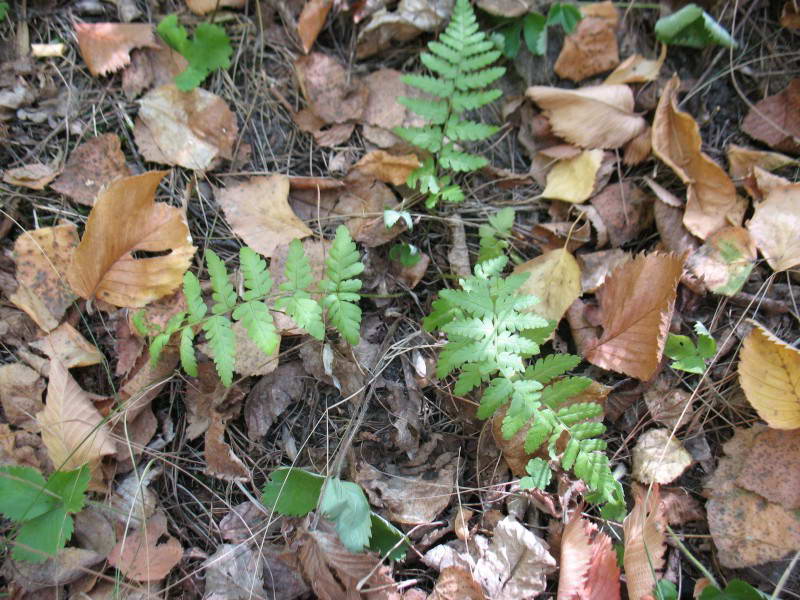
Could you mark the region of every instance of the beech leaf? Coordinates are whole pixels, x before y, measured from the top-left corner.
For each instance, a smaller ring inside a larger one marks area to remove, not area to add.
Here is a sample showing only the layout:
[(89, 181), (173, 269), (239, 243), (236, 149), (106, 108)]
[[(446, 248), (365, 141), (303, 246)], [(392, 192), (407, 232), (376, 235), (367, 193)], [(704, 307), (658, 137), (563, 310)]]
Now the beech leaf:
[(768, 192), (765, 201), (757, 205), (752, 219), (748, 222), (747, 227), (756, 245), (774, 271), (785, 271), (800, 265), (800, 185), (795, 184), (790, 186), (775, 188)]
[(628, 598), (641, 599), (651, 595), (664, 564), (664, 553), (666, 549), (665, 529), (666, 525), (658, 484), (649, 489), (638, 485), (633, 485), (634, 501), (634, 508), (623, 523), (624, 537), (624, 566), (627, 583)]
[(565, 249), (556, 249), (545, 253), (516, 267), (514, 273), (528, 273), (529, 277), (518, 290), (518, 294), (535, 295), (540, 301), (529, 309), (549, 320), (558, 322), (572, 303), (581, 293), (581, 274), (579, 265), (573, 256)]
[(618, 600), (620, 596), (620, 572), (610, 538), (589, 521), (576, 515), (565, 525), (561, 542), (560, 571), (557, 600), (590, 600), (602, 598), (608, 600)]

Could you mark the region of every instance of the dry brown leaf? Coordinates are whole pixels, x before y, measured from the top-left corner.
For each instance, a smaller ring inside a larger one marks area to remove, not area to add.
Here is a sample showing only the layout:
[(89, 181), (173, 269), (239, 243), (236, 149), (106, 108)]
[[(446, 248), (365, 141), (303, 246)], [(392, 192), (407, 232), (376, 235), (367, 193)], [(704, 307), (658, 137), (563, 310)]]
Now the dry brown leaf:
[(41, 400), (45, 385), (38, 372), (21, 363), (11, 363), (0, 365), (0, 401), (6, 421), (12, 425), (32, 431), (39, 431), (36, 415), (44, 408)]
[(95, 571), (92, 567), (103, 561), (104, 557), (96, 552), (82, 548), (67, 547), (62, 549), (54, 556), (41, 563), (36, 563), (8, 560), (5, 571), (13, 573), (13, 585), (26, 596), (33, 597), (51, 597), (58, 590), (62, 590), (64, 585), (71, 584), (70, 589), (74, 588), (80, 579), (88, 572)]
[(135, 48), (148, 47), (156, 47), (156, 41), (151, 24), (87, 23), (75, 23), (75, 30), (81, 54), (89, 69), (90, 73), (94, 76), (104, 75), (119, 70), (130, 63), (130, 51)]
[(46, 336), (29, 345), (52, 358), (56, 358), (68, 368), (89, 366), (99, 364), (104, 358), (102, 353), (68, 322), (64, 322)]
[(618, 267), (631, 259), (630, 254), (618, 248), (614, 249), (594, 252), (578, 255), (577, 259), (579, 263), (581, 271), (581, 291), (584, 293), (594, 293), (603, 283), (610, 273)]
[(188, 61), (181, 55), (159, 40), (157, 47), (134, 50), (131, 54), (131, 64), (122, 72), (122, 89), (128, 99), (133, 99), (147, 89), (164, 85), (172, 82), (174, 78), (188, 67)]
[(759, 167), (768, 171), (776, 170), (788, 166), (799, 166), (800, 162), (790, 157), (780, 153), (764, 151), (748, 148), (734, 144), (729, 144), (726, 151), (731, 176), (735, 179), (742, 179), (753, 174), (754, 167)]
[(634, 484), (634, 508), (623, 523), (624, 535), (624, 568), (627, 581), (627, 588), (629, 600), (644, 600), (652, 595), (655, 584), (664, 565), (664, 553), (666, 549), (665, 531), (666, 527), (665, 519), (660, 501), (659, 485), (654, 485), (650, 490)]
[[(67, 276), (73, 290), (82, 297), (88, 299), (97, 298), (116, 306), (139, 307), (170, 293), (178, 287), (196, 249), (191, 243), (189, 231), (181, 210), (163, 203), (155, 203), (155, 192), (166, 171), (152, 171), (140, 175), (122, 178), (111, 183), (98, 197), (88, 219), (82, 240), (76, 249)], [(171, 251), (168, 255), (134, 259), (134, 251), (160, 252), (167, 250)]]
[(690, 402), (692, 395), (687, 391), (679, 386), (673, 378), (663, 375), (658, 378), (653, 386), (645, 391), (644, 399), (650, 413), (654, 420), (673, 430), (681, 427), (689, 422), (694, 412)]
[(639, 54), (635, 54), (629, 57), (619, 64), (611, 74), (606, 79), (603, 83), (608, 85), (617, 84), (643, 83), (651, 81), (656, 81), (665, 60), (667, 52), (667, 45), (662, 43), (660, 55), (657, 59), (647, 59)]
[(380, 69), (371, 73), (364, 78), (364, 83), (367, 87), (369, 92), (368, 99), (362, 118), (364, 124), (387, 130), (389, 145), (396, 143), (400, 139), (390, 133), (391, 128), (404, 125), (409, 112), (406, 107), (397, 102), (397, 98), (401, 96), (413, 96), (413, 89), (401, 80), (403, 74), (397, 70), (387, 69)]
[(271, 257), (279, 245), (309, 236), (312, 232), (295, 214), (289, 205), (288, 200), (290, 186), (288, 176), (276, 174), (276, 175), (253, 177), (245, 182), (220, 190), (216, 198), (224, 212), (232, 231), (240, 237), (255, 250), (266, 257)]
[[(119, 570), (127, 579), (135, 581), (158, 581), (165, 578), (176, 564), (180, 561), (183, 555), (183, 549), (179, 541), (167, 533), (167, 520), (163, 513), (158, 512), (147, 521), (144, 528), (123, 537), (108, 556), (108, 562)], [(168, 539), (162, 543), (157, 542), (163, 535)]]
[(126, 420), (130, 422), (143, 410), (149, 406), (151, 401), (156, 397), (161, 389), (169, 380), (179, 360), (177, 349), (168, 346), (163, 352), (158, 363), (155, 366), (146, 354), (140, 356), (134, 368), (119, 390), (119, 396), (120, 402), (124, 403)]
[(368, 23), (361, 30), (358, 36), (356, 54), (356, 59), (362, 59), (389, 47), (394, 43), (407, 41), (416, 37), (425, 31), (436, 31), (444, 27), (452, 12), (453, 3), (447, 1), (437, 0), (433, 2), (429, 0), (400, 0), (396, 7), (382, 6), (373, 13)]
[(205, 576), (204, 598), (224, 600), (248, 600), (261, 596), (262, 588), (262, 580), (265, 563), (261, 555), (261, 550), (265, 547), (263, 543), (255, 547), (246, 543), (236, 544), (221, 544), (213, 554), (206, 559), (202, 565)]
[(623, 163), (629, 166), (638, 165), (649, 157), (652, 152), (652, 134), (651, 127), (647, 126), (641, 133), (629, 141), (624, 148)]
[(6, 170), (3, 174), (3, 181), (10, 184), (25, 187), (36, 190), (43, 190), (59, 173), (51, 166), (40, 163), (33, 163), (28, 165)]
[(620, 596), (620, 574), (610, 537), (599, 531), (593, 523), (576, 515), (567, 523), (562, 534), (559, 566), (560, 572), (558, 587), (557, 600), (618, 600)]
[(409, 289), (414, 289), (421, 281), (425, 275), (430, 264), (430, 258), (427, 254), (419, 252), (420, 260), (412, 266), (406, 266), (398, 261), (392, 261), (390, 268), (391, 272), (401, 284)]
[(768, 425), (776, 429), (800, 429), (800, 351), (779, 339), (756, 322), (754, 327), (743, 343), (738, 370), (740, 384), (749, 402)]
[(679, 526), (692, 521), (706, 521), (706, 515), (701, 503), (684, 488), (675, 488), (661, 487), (660, 492), (662, 509), (668, 524), (675, 526)]
[(242, 461), (225, 441), (224, 436), (226, 428), (226, 424), (221, 415), (215, 412), (212, 416), (212, 421), (205, 435), (205, 457), (207, 465), (205, 471), (208, 475), (227, 481), (248, 481), (250, 477), (249, 471)]
[(746, 225), (756, 245), (774, 271), (785, 271), (800, 265), (800, 184), (786, 187), (773, 189), (767, 195), (765, 201), (758, 205), (752, 218)]
[(771, 429), (766, 429), (754, 435), (754, 442), (736, 480), (738, 486), (761, 495), (771, 502), (777, 503), (789, 510), (797, 510), (800, 506), (800, 438), (797, 431), (786, 431)]
[(800, 153), (800, 79), (793, 79), (784, 90), (774, 95), (767, 97), (753, 105), (742, 123), (742, 130), (752, 137), (768, 145), (773, 149), (794, 154)]
[(85, 391), (81, 389), (60, 361), (53, 358), (50, 362), (50, 369), (46, 403), (43, 411), (36, 415), (42, 431), (42, 440), (56, 469), (69, 470), (76, 469), (87, 463), (91, 466), (96, 465), (102, 456), (115, 453), (116, 448), (108, 427)]
[(212, 422), (218, 415), (228, 419), (235, 418), (239, 414), (241, 407), (242, 392), (235, 386), (227, 388), (223, 385), (211, 362), (203, 362), (198, 365), (198, 377), (187, 377), (187, 387), (184, 399), (187, 425), (186, 430), (187, 439), (194, 440), (207, 431)]
[(611, 245), (615, 247), (621, 246), (637, 238), (641, 232), (652, 225), (653, 217), (653, 198), (631, 183), (626, 182), (608, 185), (598, 194), (592, 198), (591, 203), (600, 216), (607, 231)]
[(350, 75), (341, 64), (334, 59), (321, 53), (313, 53), (296, 60), (294, 65), (299, 85), (311, 111), (326, 124), (341, 123), (360, 119), (364, 112), (369, 94), (367, 87), (357, 78)]
[(581, 7), (582, 17), (575, 30), (564, 39), (562, 49), (554, 66), (554, 71), (559, 77), (572, 80), (576, 82), (609, 70), (619, 65), (619, 53), (616, 32), (619, 21), (619, 14), (612, 2), (607, 1)]
[(665, 248), (669, 251), (678, 255), (691, 254), (701, 245), (699, 240), (688, 231), (683, 223), (683, 207), (676, 207), (664, 201), (661, 196), (657, 194), (657, 199), (654, 204), (654, 217), (658, 233)]
[(478, 0), (477, 5), (480, 9), (493, 15), (507, 18), (520, 17), (536, 9), (538, 5), (535, 0)]
[(632, 454), (632, 477), (645, 484), (657, 483), (664, 484), (672, 482), (680, 476), (693, 462), (692, 458), (678, 439), (671, 435), (670, 429), (652, 429), (640, 435)]
[(711, 292), (728, 296), (738, 293), (746, 282), (754, 266), (757, 256), (755, 243), (746, 229), (738, 227), (724, 227), (710, 235), (704, 244), (688, 258), (687, 265), (694, 275), (701, 279)]
[(780, 25), (783, 27), (793, 29), (800, 29), (800, 9), (797, 4), (796, 0), (786, 0), (782, 9), (780, 20)]
[(331, 7), (333, 3), (332, 0), (307, 0), (298, 19), (297, 26), (297, 31), (305, 54), (309, 53), (317, 37), (324, 25)]
[(581, 293), (581, 274), (579, 265), (573, 256), (565, 249), (557, 249), (545, 253), (515, 267), (514, 274), (528, 273), (529, 277), (519, 289), (519, 293), (532, 295), (538, 298), (539, 302), (530, 307), (531, 311), (553, 321), (559, 322), (571, 304)]
[(390, 183), (397, 186), (406, 184), (409, 175), (420, 166), (419, 160), (415, 154), (410, 154), (398, 156), (390, 154), (382, 150), (373, 150), (362, 157), (354, 166), (352, 170), (357, 171), (364, 175), (373, 177), (385, 183)]
[(689, 231), (703, 239), (715, 231), (729, 224), (740, 225), (746, 208), (745, 202), (737, 196), (734, 184), (721, 167), (701, 151), (702, 141), (697, 124), (693, 117), (677, 109), (677, 95), (680, 82), (677, 76), (673, 76), (664, 89), (655, 114), (652, 127), (652, 138), (653, 152), (675, 172), (688, 187), (687, 201), (684, 223)]
[(427, 600), (487, 600), (480, 585), (473, 578), (469, 570), (461, 567), (447, 567), (442, 570), (431, 594)]
[(220, 163), (220, 159), (233, 159), (233, 148), (239, 132), (235, 115), (220, 97), (201, 88), (197, 88), (189, 92), (181, 92), (172, 82), (151, 90), (139, 101), (140, 108), (134, 127), (135, 141), (144, 158), (148, 161), (196, 170), (211, 170)]
[[(267, 375), (277, 368), (280, 351), (279, 343), (272, 355), (266, 356), (250, 338), (241, 322), (237, 321), (233, 325), (232, 329), (235, 337), (236, 353), (234, 365), (234, 371), (239, 374), (245, 376)], [(213, 359), (215, 353), (208, 342), (199, 345), (198, 349)]]
[(222, 8), (243, 8), (246, 6), (247, 0), (186, 0), (186, 5), (193, 13), (201, 16)]
[(599, 149), (585, 151), (573, 158), (559, 160), (547, 175), (547, 184), (541, 197), (573, 203), (582, 203), (592, 195), (596, 185), (597, 176), (603, 161), (603, 151)]
[(335, 209), (337, 213), (352, 217), (345, 223), (353, 239), (371, 248), (385, 244), (392, 240), (406, 229), (405, 221), (401, 219), (390, 228), (385, 227), (383, 214), (385, 209), (395, 209), (398, 203), (394, 194), (388, 186), (378, 180), (361, 178), (351, 181), (346, 191), (340, 197)]
[(554, 133), (572, 143), (585, 148), (619, 148), (642, 132), (647, 125), (644, 119), (634, 113), (634, 97), (630, 88), (623, 85), (599, 85), (570, 90), (550, 87), (536, 86), (527, 89), (526, 95), (535, 101), (545, 112)]
[(293, 403), (301, 399), (304, 388), (304, 380), (306, 374), (299, 361), (291, 361), (279, 365), (276, 370), (260, 379), (252, 388), (248, 395), (244, 409), (244, 416), (247, 426), (248, 438), (252, 440), (258, 440), (264, 437), (281, 414)]
[(119, 137), (113, 133), (107, 133), (93, 138), (83, 143), (72, 152), (63, 171), (52, 185), (52, 189), (67, 196), (78, 203), (89, 206), (93, 206), (96, 197), (100, 190), (113, 181), (131, 174), (130, 170), (127, 166), (122, 151)]
[(598, 366), (624, 373), (647, 381), (656, 371), (660, 362), (674, 306), (677, 285), (682, 274), (682, 260), (676, 256), (654, 253), (647, 255), (641, 255), (617, 268), (598, 291), (600, 301), (603, 336), (586, 350), (585, 358)]

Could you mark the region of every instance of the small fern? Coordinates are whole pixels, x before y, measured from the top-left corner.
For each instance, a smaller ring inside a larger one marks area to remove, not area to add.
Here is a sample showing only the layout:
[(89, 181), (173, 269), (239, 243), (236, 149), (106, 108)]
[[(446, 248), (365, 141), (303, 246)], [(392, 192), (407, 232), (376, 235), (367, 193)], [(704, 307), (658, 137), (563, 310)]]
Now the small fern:
[[(151, 361), (156, 364), (165, 348), (177, 334), (181, 365), (188, 375), (197, 376), (198, 371), (194, 345), (197, 332), (202, 330), (212, 351), (216, 369), (224, 385), (231, 386), (236, 356), (236, 346), (233, 321), (241, 323), (250, 339), (266, 355), (271, 355), (279, 345), (280, 338), (270, 310), (281, 310), (291, 317), (299, 327), (321, 341), (325, 335), (325, 318), (350, 344), (358, 344), (362, 312), (359, 307), (361, 282), (357, 277), (364, 269), (356, 247), (346, 227), (339, 226), (326, 263), (326, 277), (315, 287), (311, 266), (299, 240), (292, 240), (284, 270), (286, 281), (280, 285), (277, 293), (273, 293), (273, 283), (265, 260), (249, 247), (241, 247), (239, 257), (240, 270), (243, 276), (244, 290), (238, 296), (224, 263), (211, 249), (206, 251), (205, 260), (211, 283), (213, 304), (210, 317), (202, 294), (200, 280), (188, 271), (184, 276), (183, 290), (188, 310), (174, 315), (163, 329), (146, 322), (141, 311), (134, 316), (134, 324), (141, 334), (151, 337), (149, 348)], [(322, 294), (321, 304), (313, 295)]]
[(505, 73), (505, 67), (490, 67), (502, 54), (479, 28), (474, 11), (468, 0), (456, 0), (451, 21), (438, 40), (428, 43), (429, 52), (420, 54), (420, 60), (434, 75), (410, 74), (402, 78), (406, 83), (438, 99), (399, 97), (399, 102), (428, 121), (429, 125), (422, 127), (398, 127), (393, 131), (406, 141), (431, 153), (409, 177), (408, 185), (428, 195), (426, 205), (431, 209), (440, 199), (449, 202), (461, 202), (464, 198), (463, 190), (446, 171), (468, 172), (477, 170), (489, 164), (485, 158), (461, 150), (457, 144), (487, 139), (499, 129), (495, 126), (465, 119), (463, 115), (465, 111), (477, 109), (497, 99), (503, 93), (498, 89), (485, 89)]
[(602, 406), (594, 402), (567, 403), (592, 384), (589, 378), (564, 375), (581, 362), (578, 356), (558, 354), (540, 358), (530, 365), (528, 360), (540, 353), (540, 346), (552, 330), (553, 324), (530, 312), (522, 312), (539, 301), (534, 297), (517, 292), (529, 274), (500, 275), (508, 262), (506, 256), (498, 256), (476, 264), (473, 276), (460, 279), (460, 290), (443, 290), (423, 324), (427, 331), (439, 330), (447, 335), (448, 340), (440, 354), (437, 366), (437, 376), (442, 377), (459, 370), (454, 390), (456, 394), (463, 395), (485, 383), (477, 416), (482, 419), (490, 419), (502, 406), (507, 408), (501, 427), (503, 437), (509, 439), (526, 426), (525, 451), (530, 454), (545, 450), (550, 462), (538, 457), (530, 460), (526, 469), (529, 475), (521, 480), (521, 486), (544, 488), (549, 484), (553, 465), (572, 472), (589, 486), (588, 501), (604, 505), (603, 514), (617, 518), (625, 511), (622, 487), (612, 474), (605, 450), (605, 442), (598, 437), (605, 432), (604, 424), (588, 421), (602, 414)]

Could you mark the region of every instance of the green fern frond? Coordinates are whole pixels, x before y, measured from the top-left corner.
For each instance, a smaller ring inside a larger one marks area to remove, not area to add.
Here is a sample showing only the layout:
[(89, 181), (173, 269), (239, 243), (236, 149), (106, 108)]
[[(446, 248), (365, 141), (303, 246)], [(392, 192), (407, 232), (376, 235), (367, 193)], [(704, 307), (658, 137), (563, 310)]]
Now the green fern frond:
[(441, 150), (443, 138), (444, 138), (441, 128), (437, 127), (398, 127), (393, 129), (394, 133), (411, 144), (433, 153), (437, 153)]
[(171, 336), (165, 333), (160, 333), (153, 338), (149, 346), (149, 350), (151, 365), (155, 366), (158, 362), (165, 346), (166, 346)]
[(213, 354), (213, 359), (218, 373), (223, 384), (228, 388), (232, 383), (236, 349), (235, 336), (232, 327), (232, 322), (224, 315), (215, 315), (203, 322), (203, 329)]
[(473, 121), (456, 119), (451, 116), (445, 126), (445, 135), (450, 139), (454, 141), (477, 141), (485, 139), (497, 132), (499, 128), (495, 126)]
[(246, 289), (242, 296), (244, 300), (248, 301), (262, 299), (268, 295), (272, 288), (273, 283), (265, 261), (251, 248), (245, 246), (240, 249), (240, 268), (244, 277), (244, 285)]
[(205, 259), (212, 287), (212, 298), (216, 301), (212, 308), (212, 313), (217, 315), (229, 312), (235, 307), (237, 296), (232, 284), (230, 283), (227, 270), (223, 262), (213, 250), (206, 250)]
[(188, 271), (184, 274), (183, 281), (183, 291), (186, 299), (188, 310), (188, 324), (194, 325), (200, 322), (206, 316), (208, 308), (203, 300), (199, 279), (192, 273)]
[(538, 457), (532, 459), (527, 463), (526, 468), (527, 476), (522, 478), (519, 484), (521, 489), (536, 489), (545, 490), (552, 478), (552, 472), (547, 462)]
[(581, 362), (581, 358), (575, 355), (563, 354), (554, 354), (538, 359), (535, 363), (526, 370), (525, 377), (531, 379), (538, 381), (543, 384), (547, 384), (553, 379), (576, 367)]
[(455, 89), (455, 85), (452, 81), (441, 79), (426, 75), (410, 74), (402, 76), (401, 80), (408, 85), (415, 87), (433, 96), (441, 98), (446, 98), (452, 95)]
[(447, 101), (437, 101), (420, 98), (413, 98), (399, 97), (397, 102), (405, 106), (413, 112), (421, 116), (436, 125), (441, 125), (447, 120), (449, 112)]
[(362, 285), (361, 280), (354, 278), (365, 270), (357, 249), (346, 226), (340, 225), (337, 229), (335, 238), (326, 262), (326, 276), (320, 283), (320, 289), (326, 294), (321, 303), (326, 308), (328, 319), (335, 329), (351, 344), (357, 344), (360, 336), (361, 308), (356, 304), (360, 299), (359, 291)]
[(542, 402), (554, 409), (566, 400), (575, 396), (582, 392), (592, 383), (591, 379), (584, 377), (567, 377), (552, 384), (545, 388), (542, 394)]
[(272, 355), (281, 339), (274, 325), (272, 316), (266, 304), (258, 300), (251, 300), (238, 305), (232, 312), (233, 319), (242, 323), (249, 337), (258, 348), (266, 355)]
[(284, 271), (286, 281), (279, 286), (280, 290), (291, 294), (291, 296), (280, 298), (275, 302), (276, 308), (284, 311), (293, 319), (297, 326), (305, 330), (316, 339), (320, 340), (324, 339), (324, 325), (322, 319), (322, 308), (317, 301), (313, 299), (308, 291), (313, 282), (313, 276), (311, 266), (300, 241), (294, 239), (290, 244)]
[(183, 370), (188, 374), (195, 377), (198, 376), (198, 367), (194, 349), (194, 330), (190, 327), (186, 327), (181, 331), (181, 335), (179, 347), (180, 359)]

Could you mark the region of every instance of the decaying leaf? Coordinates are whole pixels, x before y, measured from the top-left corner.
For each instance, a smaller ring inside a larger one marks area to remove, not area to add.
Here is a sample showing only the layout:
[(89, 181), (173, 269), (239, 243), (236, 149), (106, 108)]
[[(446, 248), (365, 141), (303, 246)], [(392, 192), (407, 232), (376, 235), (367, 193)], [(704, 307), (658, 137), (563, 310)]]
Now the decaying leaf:
[(301, 239), (313, 233), (294, 213), (288, 203), (290, 185), (289, 178), (284, 175), (276, 175), (254, 177), (245, 182), (225, 188), (217, 194), (218, 201), (224, 212), (231, 229), (251, 247), (265, 257), (271, 257), (277, 246), (288, 243), (294, 239)]
[(157, 45), (151, 24), (131, 23), (127, 24), (111, 23), (75, 23), (75, 30), (81, 54), (91, 74), (96, 77), (116, 71), (126, 66), (130, 61), (130, 53), (131, 49)]
[(601, 217), (606, 228), (611, 245), (615, 247), (621, 246), (637, 238), (640, 232), (651, 226), (653, 219), (653, 213), (652, 209), (653, 197), (631, 183), (626, 182), (608, 185), (598, 194), (592, 198), (591, 203)]
[(597, 176), (603, 160), (603, 151), (598, 149), (584, 151), (574, 158), (559, 160), (547, 174), (547, 184), (541, 195), (545, 198), (559, 200), (574, 203), (582, 203), (590, 197), (595, 188)]
[(746, 225), (756, 245), (774, 271), (785, 271), (800, 265), (800, 184), (769, 190), (764, 202), (757, 205), (753, 217)]
[(673, 430), (681, 427), (689, 422), (694, 412), (690, 402), (692, 395), (687, 391), (678, 385), (676, 381), (668, 376), (661, 375), (656, 380), (653, 386), (644, 392), (644, 399), (651, 416), (657, 422)]
[(480, 9), (493, 15), (509, 18), (520, 17), (536, 9), (537, 5), (536, 0), (478, 0), (477, 5)]
[(35, 190), (43, 190), (59, 173), (51, 166), (40, 163), (33, 163), (23, 166), (6, 170), (3, 174), (3, 181), (10, 184), (29, 188)]
[(784, 342), (755, 322), (753, 329), (743, 342), (738, 369), (740, 384), (749, 402), (767, 424), (776, 429), (800, 429), (800, 351)]
[(102, 353), (68, 322), (64, 322), (46, 336), (29, 345), (48, 356), (56, 359), (63, 363), (66, 368), (81, 367), (99, 364), (103, 359)]
[(730, 175), (735, 179), (743, 179), (753, 174), (754, 166), (769, 171), (773, 171), (788, 166), (799, 166), (800, 162), (786, 155), (775, 152), (770, 152), (748, 148), (734, 144), (729, 144), (726, 150), (727, 157), (729, 165)]
[(649, 430), (640, 435), (632, 454), (632, 476), (637, 480), (646, 484), (656, 483), (663, 484), (670, 483), (679, 477), (693, 462), (692, 458), (678, 439), (671, 435), (670, 430), (658, 428)]
[[(144, 527), (121, 538), (108, 557), (108, 563), (115, 567), (128, 579), (135, 581), (158, 581), (166, 577), (183, 556), (183, 549), (180, 543), (176, 538), (169, 535), (167, 531), (167, 520), (163, 513), (158, 512), (149, 519)], [(164, 536), (168, 539), (164, 542), (158, 543), (158, 539)]]
[(132, 99), (138, 96), (144, 91), (153, 87), (157, 87), (171, 83), (175, 77), (188, 68), (188, 61), (181, 55), (159, 39), (157, 47), (134, 50), (131, 54), (131, 64), (126, 67), (122, 74), (122, 88), (127, 98)]
[(224, 8), (243, 8), (246, 4), (247, 0), (186, 0), (187, 7), (195, 14), (200, 15), (204, 15), (216, 10)]
[(742, 125), (742, 130), (752, 137), (765, 143), (776, 150), (796, 154), (800, 153), (800, 97), (800, 79), (793, 79), (783, 91), (763, 99), (752, 106)]
[(421, 165), (416, 155), (412, 154), (396, 156), (381, 150), (373, 150), (365, 155), (354, 165), (353, 170), (357, 171), (364, 175), (371, 176), (385, 183), (390, 183), (394, 185), (405, 185), (410, 173)]
[(244, 409), (244, 416), (247, 426), (248, 438), (252, 440), (258, 440), (265, 436), (273, 424), (288, 407), (292, 403), (301, 399), (304, 388), (304, 379), (305, 373), (299, 360), (280, 364), (275, 371), (263, 377), (252, 387), (247, 398)]
[(211, 424), (205, 434), (205, 445), (206, 473), (214, 477), (228, 481), (246, 481), (250, 479), (250, 474), (246, 466), (224, 439), (226, 427), (226, 422), (219, 413), (213, 413)]
[(561, 546), (557, 600), (618, 600), (620, 596), (620, 572), (610, 538), (598, 530), (597, 526), (588, 520), (576, 515), (565, 525), (561, 540)]
[(594, 293), (603, 283), (608, 276), (618, 267), (631, 259), (630, 254), (618, 248), (613, 249), (587, 253), (578, 256), (578, 261), (580, 265), (581, 277), (581, 289), (583, 293)]
[(538, 297), (540, 301), (529, 309), (549, 320), (560, 321), (566, 311), (572, 303), (581, 293), (581, 273), (579, 265), (573, 256), (565, 249), (557, 249), (545, 253), (514, 268), (514, 274), (528, 273), (529, 277), (519, 290), (520, 294), (529, 294)]
[(800, 510), (800, 438), (795, 431), (777, 430), (768, 428), (759, 431), (753, 436), (754, 442), (736, 480), (736, 485), (761, 495), (771, 502), (779, 504), (788, 510)]
[(688, 258), (687, 265), (696, 276), (702, 279), (708, 289), (715, 293), (730, 296), (738, 293), (746, 282), (754, 266), (757, 256), (755, 243), (746, 229), (737, 226), (723, 227), (709, 236), (704, 244)]
[(321, 53), (313, 53), (295, 60), (295, 69), (299, 85), (311, 111), (326, 124), (344, 123), (348, 121), (359, 120), (363, 115), (369, 93), (367, 87), (358, 79), (350, 76), (343, 66), (334, 59)]
[(580, 9), (583, 16), (575, 30), (565, 38), (562, 49), (554, 66), (554, 70), (558, 77), (579, 81), (614, 68), (619, 64), (619, 55), (616, 32), (619, 22), (619, 13), (611, 1), (583, 5)]
[(0, 402), (6, 419), (9, 424), (32, 431), (37, 431), (38, 427), (36, 415), (43, 409), (41, 397), (45, 386), (43, 381), (38, 372), (22, 363), (17, 362), (8, 364), (0, 365)]
[(205, 590), (206, 597), (230, 600), (249, 600), (259, 595), (262, 589), (262, 576), (264, 568), (264, 562), (261, 557), (259, 549), (243, 544), (221, 544), (217, 549), (203, 564), (206, 585)]
[(746, 208), (744, 200), (737, 195), (734, 184), (721, 167), (701, 151), (702, 141), (697, 124), (693, 117), (677, 109), (677, 96), (680, 80), (674, 75), (664, 89), (654, 117), (652, 142), (653, 152), (675, 172), (688, 187), (686, 211), (684, 217), (684, 223), (688, 230), (703, 240), (715, 231), (729, 224), (740, 225)]
[(49, 558), (42, 563), (36, 563), (8, 560), (5, 571), (13, 574), (13, 583), (28, 595), (47, 596), (54, 590), (64, 589), (60, 586), (77, 583), (87, 572), (97, 568), (98, 563), (102, 562), (105, 557), (91, 550), (80, 548), (69, 547), (61, 549), (56, 556)]
[(352, 238), (368, 247), (375, 247), (387, 243), (404, 231), (406, 226), (404, 220), (398, 220), (390, 229), (385, 226), (383, 214), (384, 209), (395, 209), (398, 203), (394, 194), (389, 187), (382, 182), (367, 178), (352, 181), (345, 192), (340, 197), (334, 210), (338, 213), (351, 216), (346, 223)]
[(665, 531), (666, 525), (660, 498), (659, 486), (655, 485), (650, 489), (634, 484), (634, 508), (624, 521), (624, 568), (627, 581), (628, 597), (632, 600), (642, 600), (652, 595), (654, 587), (664, 565), (664, 553), (666, 549)]
[(426, 0), (401, 0), (393, 10), (385, 6), (380, 8), (373, 13), (368, 23), (359, 32), (356, 58), (363, 59), (391, 46), (395, 42), (402, 42), (410, 40), (424, 32), (433, 31), (441, 29), (450, 16), (454, 4), (453, 0), (437, 0), (433, 2)]
[[(248, 335), (246, 330), (241, 322), (237, 320), (232, 327), (235, 338), (236, 352), (234, 366), (234, 372), (244, 376), (267, 375), (276, 369), (280, 352), (280, 343), (276, 348), (272, 355), (266, 356)], [(214, 351), (208, 342), (199, 345), (198, 349), (208, 356), (214, 358)]]
[[(140, 175), (122, 178), (111, 183), (98, 197), (88, 219), (82, 240), (76, 249), (67, 276), (72, 289), (83, 298), (90, 299), (97, 298), (117, 306), (140, 307), (170, 293), (178, 287), (196, 249), (192, 246), (188, 228), (181, 210), (163, 203), (155, 203), (155, 192), (166, 172), (152, 171)], [(168, 255), (142, 258), (134, 258), (134, 251), (160, 252), (170, 250)]]
[(304, 53), (309, 53), (318, 35), (325, 23), (328, 14), (333, 3), (332, 0), (308, 0), (304, 6), (297, 22), (297, 32), (302, 44)]
[(643, 83), (657, 80), (659, 74), (665, 60), (667, 52), (667, 45), (662, 43), (660, 55), (657, 59), (649, 59), (637, 54), (632, 55), (619, 64), (611, 74), (606, 79), (604, 83), (609, 85), (616, 84)]
[(447, 567), (442, 569), (433, 591), (427, 600), (487, 600), (479, 583), (476, 582), (467, 568), (455, 567)]
[(585, 358), (598, 366), (624, 373), (646, 381), (655, 373), (661, 358), (673, 310), (677, 287), (682, 271), (682, 260), (676, 256), (654, 253), (647, 255), (641, 255), (617, 268), (606, 280), (598, 292), (600, 303), (603, 334), (597, 343), (587, 349)]

